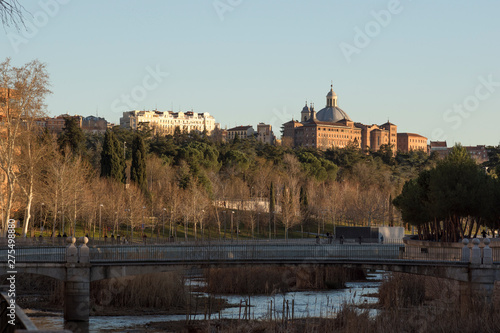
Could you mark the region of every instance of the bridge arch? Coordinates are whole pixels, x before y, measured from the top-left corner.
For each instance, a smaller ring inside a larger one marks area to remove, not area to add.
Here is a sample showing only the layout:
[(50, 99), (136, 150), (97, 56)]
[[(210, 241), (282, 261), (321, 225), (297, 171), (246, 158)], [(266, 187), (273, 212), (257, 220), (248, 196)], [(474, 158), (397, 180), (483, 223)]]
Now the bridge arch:
[(60, 281), (66, 281), (66, 269), (65, 264), (41, 263), (31, 263), (33, 264), (25, 263), (17, 263), (16, 266), (16, 276), (23, 274), (32, 274), (50, 277)]

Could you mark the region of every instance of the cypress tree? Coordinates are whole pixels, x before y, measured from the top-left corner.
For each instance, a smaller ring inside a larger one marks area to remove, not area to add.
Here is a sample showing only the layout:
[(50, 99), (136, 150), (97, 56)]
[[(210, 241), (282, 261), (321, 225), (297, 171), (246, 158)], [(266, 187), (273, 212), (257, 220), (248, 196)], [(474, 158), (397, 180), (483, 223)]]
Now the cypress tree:
[(308, 200), (307, 193), (303, 187), (302, 185), (300, 188), (300, 203), (301, 209), (303, 212), (307, 210), (308, 208)]
[(85, 135), (78, 122), (76, 117), (68, 117), (63, 118), (65, 119), (65, 123), (63, 131), (58, 139), (59, 148), (64, 152), (65, 147), (69, 147), (73, 154), (81, 154), (84, 149)]
[(103, 145), (103, 149), (101, 155), (101, 177), (108, 177), (113, 179), (119, 182), (125, 183), (126, 179), (126, 166), (122, 150), (120, 145), (116, 137), (112, 131), (108, 129), (105, 134)]
[(270, 187), (270, 198), (269, 207), (270, 213), (274, 212), (276, 207), (276, 202), (274, 186), (273, 182), (271, 182)]
[(139, 188), (145, 193), (147, 192), (146, 162), (145, 158), (146, 154), (145, 144), (143, 139), (140, 135), (136, 134), (132, 143), (132, 160), (130, 174), (130, 180), (136, 183)]

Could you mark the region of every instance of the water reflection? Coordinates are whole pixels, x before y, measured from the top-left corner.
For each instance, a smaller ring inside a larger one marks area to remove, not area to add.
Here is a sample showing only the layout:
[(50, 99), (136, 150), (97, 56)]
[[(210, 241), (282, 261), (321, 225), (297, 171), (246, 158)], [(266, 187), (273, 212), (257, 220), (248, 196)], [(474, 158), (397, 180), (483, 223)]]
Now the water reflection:
[(64, 329), (69, 330), (74, 333), (89, 333), (89, 330), (90, 326), (89, 322), (73, 321), (68, 321), (64, 322)]
[[(216, 297), (227, 299), (230, 303), (238, 306), (225, 309), (220, 312), (209, 315), (211, 319), (239, 319), (245, 314), (245, 309), (238, 304), (250, 303), (251, 307), (247, 307), (246, 318), (257, 319), (269, 318), (271, 316), (280, 318), (283, 314), (283, 304), (288, 302), (290, 312), (287, 316), (292, 317), (292, 300), (293, 302), (293, 318), (310, 317), (333, 317), (344, 303), (353, 304), (369, 304), (377, 302), (377, 298), (369, 296), (377, 292), (384, 272), (379, 271), (368, 276), (368, 281), (347, 283), (347, 289), (338, 290), (290, 292), (283, 295), (279, 294), (271, 296), (254, 296), (250, 297), (238, 295), (216, 295)], [(186, 321), (186, 315), (161, 315), (139, 316), (109, 316), (91, 317), (89, 323), (74, 322), (65, 324), (60, 314), (54, 314), (50, 316), (44, 317), (31, 316), (31, 319), (39, 329), (45, 330), (66, 328), (75, 332), (88, 333), (110, 331), (123, 331), (133, 327), (138, 333), (151, 322)], [(201, 320), (209, 318), (202, 314), (189, 316), (191, 320)], [(375, 315), (377, 310), (370, 310), (370, 315)], [(28, 316), (34, 312), (27, 310)]]

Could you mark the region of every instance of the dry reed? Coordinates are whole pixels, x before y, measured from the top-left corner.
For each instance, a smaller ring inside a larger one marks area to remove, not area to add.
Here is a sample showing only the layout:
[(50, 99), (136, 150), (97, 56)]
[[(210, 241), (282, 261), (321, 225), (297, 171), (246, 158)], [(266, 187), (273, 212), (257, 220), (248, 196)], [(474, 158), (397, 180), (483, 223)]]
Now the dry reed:
[(249, 295), (264, 294), (268, 295), (278, 293), (282, 293), (299, 290), (337, 289), (344, 288), (347, 281), (366, 279), (364, 272), (360, 270), (346, 269), (338, 267), (311, 266), (309, 267), (285, 267), (255, 266), (254, 267), (226, 268), (212, 268), (204, 271), (204, 276), (207, 284), (205, 292), (224, 294), (238, 294)]
[(183, 276), (176, 272), (169, 272), (167, 273), (159, 273), (106, 280), (92, 282), (90, 287), (91, 291), (91, 303), (100, 306), (109, 306), (119, 308), (130, 307), (153, 308), (174, 308), (178, 309), (186, 307), (188, 295), (184, 285)]

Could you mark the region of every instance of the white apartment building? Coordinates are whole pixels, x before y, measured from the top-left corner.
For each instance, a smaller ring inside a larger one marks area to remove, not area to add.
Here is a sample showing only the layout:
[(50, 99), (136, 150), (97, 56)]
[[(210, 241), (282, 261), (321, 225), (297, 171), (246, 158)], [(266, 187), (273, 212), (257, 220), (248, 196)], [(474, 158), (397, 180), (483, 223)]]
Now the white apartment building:
[(173, 134), (177, 126), (180, 130), (189, 132), (194, 131), (203, 132), (205, 129), (210, 136), (213, 130), (219, 127), (219, 124), (215, 122), (215, 118), (208, 113), (197, 113), (192, 111), (186, 112), (178, 112), (168, 111), (164, 112), (160, 111), (141, 111), (136, 110), (132, 111), (123, 112), (123, 117), (120, 118), (120, 126), (126, 128), (136, 130), (141, 123), (146, 124), (156, 132), (159, 132), (163, 134)]

